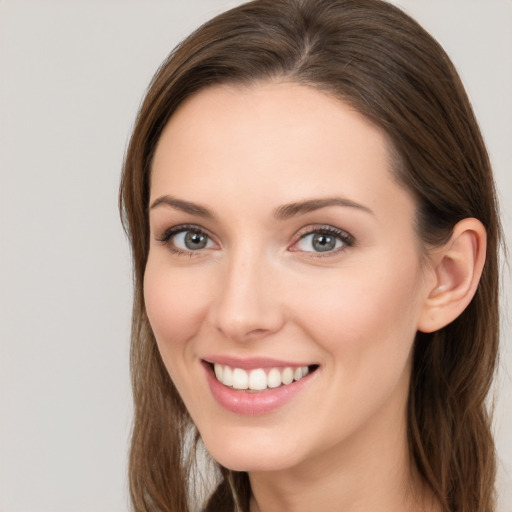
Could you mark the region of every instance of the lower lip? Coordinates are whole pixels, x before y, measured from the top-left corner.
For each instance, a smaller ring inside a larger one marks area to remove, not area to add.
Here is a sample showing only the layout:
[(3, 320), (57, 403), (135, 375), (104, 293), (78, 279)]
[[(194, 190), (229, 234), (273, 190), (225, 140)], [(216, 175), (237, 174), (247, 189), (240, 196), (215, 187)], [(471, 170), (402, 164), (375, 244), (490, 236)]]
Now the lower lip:
[(310, 373), (301, 379), (288, 385), (281, 386), (277, 388), (269, 388), (263, 391), (251, 392), (240, 390), (236, 390), (226, 386), (217, 380), (210, 365), (206, 363), (204, 363), (209, 387), (213, 396), (222, 407), (231, 412), (238, 414), (252, 416), (261, 415), (273, 412), (283, 406), (295, 397), (310, 381), (313, 373)]

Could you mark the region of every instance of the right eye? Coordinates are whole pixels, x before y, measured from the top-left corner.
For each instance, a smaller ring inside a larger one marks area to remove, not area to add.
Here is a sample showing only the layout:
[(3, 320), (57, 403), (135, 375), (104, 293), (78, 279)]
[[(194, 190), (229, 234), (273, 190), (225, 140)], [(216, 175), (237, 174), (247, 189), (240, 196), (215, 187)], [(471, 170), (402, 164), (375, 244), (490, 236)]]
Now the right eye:
[(186, 228), (182, 226), (167, 230), (164, 235), (157, 240), (169, 246), (172, 251), (178, 253), (188, 253), (197, 251), (204, 249), (214, 248), (215, 244), (208, 235), (201, 229), (192, 227)]
[(176, 234), (172, 237), (174, 245), (178, 248), (185, 250), (191, 250), (193, 251), (202, 249), (207, 248), (212, 245), (211, 239), (209, 240), (208, 236), (203, 233), (196, 231), (183, 231)]

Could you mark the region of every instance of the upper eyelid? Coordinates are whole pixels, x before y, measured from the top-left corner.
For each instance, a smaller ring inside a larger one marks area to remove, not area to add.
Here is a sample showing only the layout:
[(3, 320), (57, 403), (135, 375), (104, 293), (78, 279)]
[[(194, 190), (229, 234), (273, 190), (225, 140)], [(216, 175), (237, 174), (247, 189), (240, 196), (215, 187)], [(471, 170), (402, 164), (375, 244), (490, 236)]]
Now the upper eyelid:
[(160, 236), (155, 235), (155, 240), (177, 257), (182, 256), (199, 257), (204, 254), (204, 250), (211, 250), (213, 247), (206, 247), (194, 250), (193, 249), (183, 248), (179, 247), (172, 239), (181, 233), (189, 231), (199, 233), (206, 236), (212, 243), (218, 246), (218, 242), (210, 235), (208, 231), (200, 226), (187, 224), (178, 225), (172, 226), (164, 230)]
[(348, 238), (354, 241), (355, 239), (353, 235), (344, 229), (338, 228), (328, 224), (315, 224), (317, 225), (307, 226), (297, 231), (297, 235), (298, 239), (302, 238), (310, 234), (320, 232), (327, 232), (327, 233), (340, 236), (342, 238)]
[(195, 231), (205, 235), (214, 241), (214, 239), (208, 230), (200, 226), (191, 224), (182, 224), (180, 225), (172, 226), (164, 230), (161, 235), (155, 235), (156, 240), (163, 242), (170, 238), (172, 236), (184, 231)]
[[(293, 242), (289, 245), (287, 250), (291, 250), (291, 252), (305, 252), (310, 257), (326, 257), (333, 256), (346, 249), (355, 246), (356, 242), (355, 237), (347, 231), (328, 224), (323, 225), (307, 226), (298, 232)], [(317, 253), (314, 251), (309, 251), (293, 250), (293, 247), (297, 245), (303, 239), (315, 233), (323, 233), (337, 237), (342, 241), (343, 247), (322, 253)]]

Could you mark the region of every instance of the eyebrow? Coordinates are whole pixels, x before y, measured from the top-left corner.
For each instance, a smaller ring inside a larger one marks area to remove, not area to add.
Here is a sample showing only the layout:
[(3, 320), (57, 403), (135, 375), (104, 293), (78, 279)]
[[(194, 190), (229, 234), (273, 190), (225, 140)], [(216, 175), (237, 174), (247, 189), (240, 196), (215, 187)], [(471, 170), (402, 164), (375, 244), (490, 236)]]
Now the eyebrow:
[(201, 205), (191, 202), (175, 198), (168, 195), (165, 195), (158, 198), (151, 204), (150, 209), (153, 209), (157, 207), (162, 205), (166, 205), (183, 212), (193, 215), (205, 218), (211, 219), (215, 218), (214, 214), (208, 209)]
[[(301, 215), (327, 207), (332, 206), (339, 206), (343, 207), (354, 208), (373, 215), (372, 210), (367, 207), (346, 198), (338, 197), (332, 197), (330, 198), (312, 199), (295, 202), (283, 205), (277, 208), (273, 212), (273, 216), (278, 220), (285, 220), (294, 216)], [(150, 210), (163, 205), (169, 206), (177, 210), (193, 215), (210, 219), (215, 219), (215, 215), (206, 207), (196, 203), (175, 198), (169, 195), (165, 195), (158, 198), (150, 205)]]
[(312, 199), (288, 204), (281, 206), (274, 210), (274, 217), (279, 220), (285, 220), (291, 217), (308, 213), (320, 209), (331, 206), (338, 206), (358, 209), (364, 212), (374, 215), (373, 211), (369, 208), (346, 198), (338, 197), (333, 197), (329, 198)]

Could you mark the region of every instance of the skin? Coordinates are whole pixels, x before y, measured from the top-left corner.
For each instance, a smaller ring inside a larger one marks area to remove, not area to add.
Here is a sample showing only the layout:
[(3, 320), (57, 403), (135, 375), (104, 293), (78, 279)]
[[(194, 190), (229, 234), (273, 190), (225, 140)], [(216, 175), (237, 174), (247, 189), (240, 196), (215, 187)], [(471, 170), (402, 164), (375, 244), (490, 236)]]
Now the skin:
[[(319, 91), (296, 84), (272, 82), (243, 87), (224, 86), (205, 89), (182, 104), (164, 129), (153, 160), (150, 205), (165, 195), (202, 206), (213, 215), (209, 217), (161, 202), (150, 209), (151, 241), (144, 286), (147, 313), (164, 362), (212, 457), (228, 468), (249, 472), (253, 495), (250, 510), (294, 512), (315, 510), (378, 511), (435, 510), (435, 505), (410, 462), (406, 434), (406, 409), (413, 342), (437, 279), (431, 265), (425, 265), (414, 225), (415, 205), (411, 195), (393, 179), (386, 136), (351, 107)], [(244, 358), (267, 357), (320, 365), (303, 388), (290, 402), (268, 414), (248, 416), (226, 411), (212, 398), (201, 360), (213, 354)], [(197, 226), (209, 235), (205, 249), (175, 253), (181, 242), (178, 236), (160, 241), (168, 229), (183, 224)], [(353, 244), (339, 242), (337, 249), (318, 254), (308, 239), (300, 236), (328, 225), (350, 234)], [(333, 205), (276, 219), (277, 208), (305, 200), (335, 197), (350, 201), (343, 205)]]

